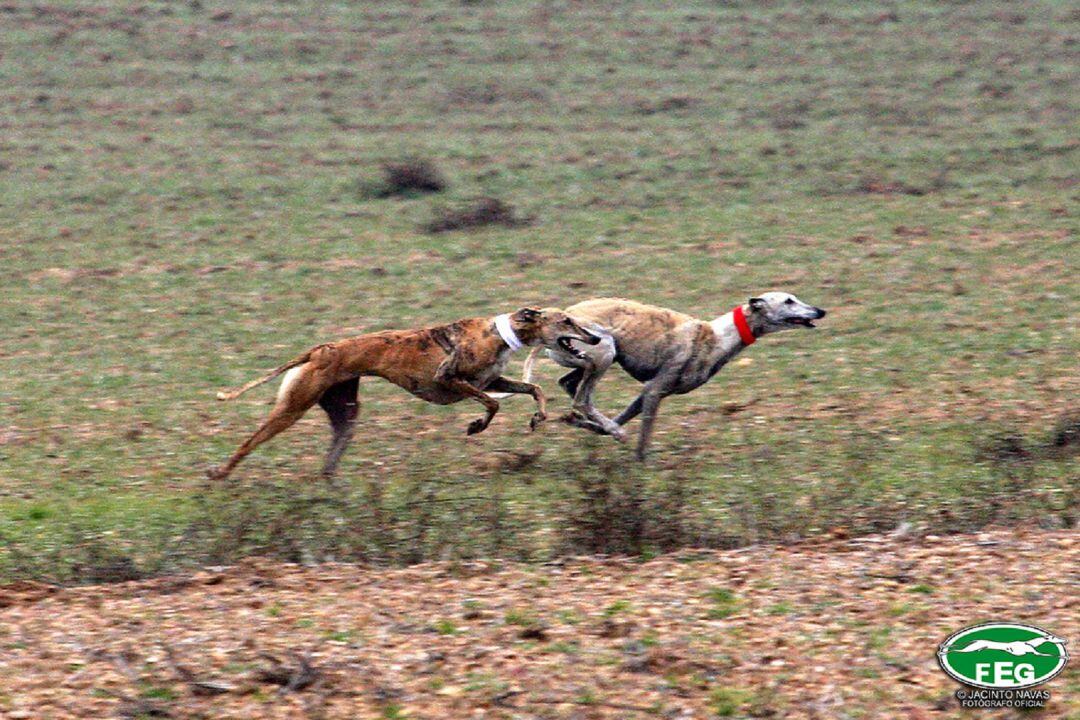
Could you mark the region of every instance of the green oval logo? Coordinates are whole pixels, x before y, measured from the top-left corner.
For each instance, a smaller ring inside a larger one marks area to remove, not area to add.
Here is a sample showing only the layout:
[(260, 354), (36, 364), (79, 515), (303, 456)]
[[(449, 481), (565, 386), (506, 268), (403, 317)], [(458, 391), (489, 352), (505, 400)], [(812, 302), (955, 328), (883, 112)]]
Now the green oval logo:
[(956, 680), (975, 687), (994, 689), (1019, 689), (1031, 687), (1048, 681), (1062, 670), (1069, 658), (1065, 640), (1037, 627), (1014, 623), (985, 623), (960, 630), (946, 639), (938, 649), (938, 661), (944, 671)]

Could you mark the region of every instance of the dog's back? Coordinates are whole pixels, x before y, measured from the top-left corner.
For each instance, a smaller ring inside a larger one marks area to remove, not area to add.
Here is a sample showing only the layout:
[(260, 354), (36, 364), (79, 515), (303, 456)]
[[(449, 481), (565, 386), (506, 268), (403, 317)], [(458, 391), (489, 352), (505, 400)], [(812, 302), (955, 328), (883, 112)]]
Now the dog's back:
[(566, 312), (582, 320), (596, 324), (614, 337), (616, 346), (616, 360), (630, 375), (643, 382), (651, 379), (670, 353), (679, 343), (680, 329), (685, 329), (687, 323), (698, 322), (693, 317), (677, 311), (620, 298), (598, 298), (587, 300), (567, 308)]
[(646, 327), (655, 332), (661, 332), (672, 329), (695, 318), (680, 312), (623, 298), (594, 298), (566, 308), (566, 312), (575, 317), (590, 321), (609, 328), (621, 334), (628, 328)]

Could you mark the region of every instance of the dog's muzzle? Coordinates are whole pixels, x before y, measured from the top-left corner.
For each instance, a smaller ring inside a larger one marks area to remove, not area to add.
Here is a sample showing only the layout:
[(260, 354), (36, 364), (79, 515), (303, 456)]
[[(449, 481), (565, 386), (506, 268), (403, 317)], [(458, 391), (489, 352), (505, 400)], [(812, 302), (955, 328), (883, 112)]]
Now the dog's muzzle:
[(602, 342), (602, 338), (586, 330), (582, 329), (582, 333), (584, 337), (583, 341), (590, 345), (597, 345)]
[(576, 340), (592, 345), (598, 344), (601, 339), (590, 335), (586, 338), (580, 338), (568, 336), (563, 336), (559, 337), (556, 343), (559, 348), (564, 351), (579, 359), (585, 359), (587, 356), (582, 352), (575, 348), (572, 343)]
[(814, 310), (816, 314), (813, 319), (803, 318), (788, 318), (786, 321), (787, 323), (808, 328), (815, 328), (816, 326), (813, 321), (815, 319), (820, 319), (826, 316), (827, 312), (823, 309), (815, 307)]

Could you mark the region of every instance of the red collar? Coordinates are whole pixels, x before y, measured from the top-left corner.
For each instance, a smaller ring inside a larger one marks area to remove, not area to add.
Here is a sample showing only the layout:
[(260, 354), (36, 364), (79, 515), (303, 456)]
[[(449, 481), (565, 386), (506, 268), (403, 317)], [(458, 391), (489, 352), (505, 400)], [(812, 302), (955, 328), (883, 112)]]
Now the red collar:
[(756, 339), (748, 323), (741, 305), (736, 307), (732, 310), (734, 323), (738, 331), (740, 338), (744, 345), (748, 346), (754, 343)]

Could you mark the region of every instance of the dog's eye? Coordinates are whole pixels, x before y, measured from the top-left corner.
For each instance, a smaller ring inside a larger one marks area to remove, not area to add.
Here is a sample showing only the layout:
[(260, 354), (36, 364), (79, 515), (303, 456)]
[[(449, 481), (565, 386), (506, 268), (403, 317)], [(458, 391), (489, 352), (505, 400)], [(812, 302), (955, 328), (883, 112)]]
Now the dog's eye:
[(791, 305), (794, 304), (794, 300), (792, 298), (788, 298), (785, 300), (785, 304)]

